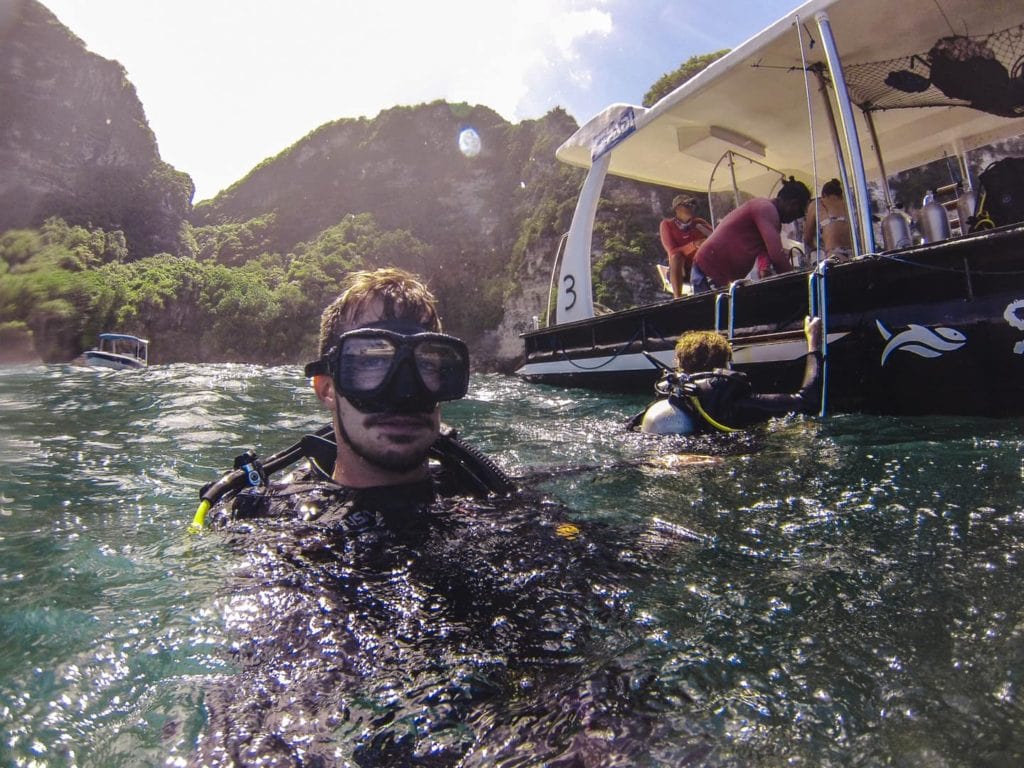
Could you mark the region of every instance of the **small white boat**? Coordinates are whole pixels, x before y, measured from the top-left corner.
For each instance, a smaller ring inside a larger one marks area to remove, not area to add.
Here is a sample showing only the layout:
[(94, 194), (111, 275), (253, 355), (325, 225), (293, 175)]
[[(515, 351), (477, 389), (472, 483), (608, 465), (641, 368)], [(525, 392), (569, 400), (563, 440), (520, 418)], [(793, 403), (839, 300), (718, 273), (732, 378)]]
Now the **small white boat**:
[(85, 362), (92, 366), (116, 369), (136, 369), (148, 367), (148, 347), (149, 341), (132, 335), (113, 333), (102, 333), (99, 337), (99, 346), (84, 353)]

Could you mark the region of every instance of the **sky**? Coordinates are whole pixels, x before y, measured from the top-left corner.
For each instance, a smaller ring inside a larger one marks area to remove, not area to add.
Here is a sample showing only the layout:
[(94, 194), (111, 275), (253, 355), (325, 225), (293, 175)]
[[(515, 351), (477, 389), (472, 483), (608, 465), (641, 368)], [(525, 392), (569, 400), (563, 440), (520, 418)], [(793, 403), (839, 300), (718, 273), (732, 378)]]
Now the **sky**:
[(95, 54), (121, 62), (135, 88), (157, 140), (162, 159), (194, 178), (197, 201), (210, 198), (321, 125), (341, 118), (372, 117), (388, 107), (443, 100), (488, 106), (512, 122), (539, 117), (559, 105), (582, 123), (614, 102), (639, 104), (651, 85), (692, 56), (737, 46), (799, 4), (792, 0), (402, 0), (40, 0)]

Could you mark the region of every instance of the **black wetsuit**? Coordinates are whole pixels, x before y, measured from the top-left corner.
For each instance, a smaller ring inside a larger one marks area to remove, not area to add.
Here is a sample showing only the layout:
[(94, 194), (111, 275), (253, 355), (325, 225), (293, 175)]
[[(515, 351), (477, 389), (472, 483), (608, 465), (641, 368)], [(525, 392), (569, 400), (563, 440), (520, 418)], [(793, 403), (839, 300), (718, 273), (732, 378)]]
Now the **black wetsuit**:
[(430, 480), (409, 485), (355, 490), (307, 476), (263, 490), (246, 490), (210, 515), (213, 526), (222, 530), (248, 563), (231, 581), (219, 606), (228, 625), (237, 673), (204, 693), (208, 718), (192, 765), (441, 766), (648, 764), (653, 749), (676, 765), (709, 753), (708, 742), (677, 707), (683, 692), (661, 690), (657, 674), (622, 669), (618, 660), (647, 632), (628, 614), (637, 554), (627, 557), (569, 521), (564, 507), (543, 500), (519, 498), (439, 498)]
[[(788, 413), (814, 413), (820, 408), (821, 388), (820, 383), (821, 353), (814, 352), (807, 355), (804, 378), (799, 389), (794, 393), (759, 393), (753, 390), (746, 376), (740, 372), (719, 369), (708, 373), (695, 374), (689, 378), (697, 387), (699, 400), (704, 411), (720, 424), (734, 428), (748, 427)], [(713, 428), (706, 420), (702, 419), (706, 427)]]

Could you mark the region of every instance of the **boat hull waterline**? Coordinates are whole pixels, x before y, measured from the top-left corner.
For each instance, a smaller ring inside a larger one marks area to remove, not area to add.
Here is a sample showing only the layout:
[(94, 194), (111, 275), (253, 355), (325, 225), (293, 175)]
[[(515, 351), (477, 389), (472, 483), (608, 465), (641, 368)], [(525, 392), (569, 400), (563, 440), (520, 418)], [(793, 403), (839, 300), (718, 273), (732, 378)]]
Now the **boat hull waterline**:
[(137, 358), (125, 355), (121, 355), (98, 350), (88, 350), (83, 355), (86, 363), (91, 366), (107, 368), (119, 370), (147, 368), (147, 364)]

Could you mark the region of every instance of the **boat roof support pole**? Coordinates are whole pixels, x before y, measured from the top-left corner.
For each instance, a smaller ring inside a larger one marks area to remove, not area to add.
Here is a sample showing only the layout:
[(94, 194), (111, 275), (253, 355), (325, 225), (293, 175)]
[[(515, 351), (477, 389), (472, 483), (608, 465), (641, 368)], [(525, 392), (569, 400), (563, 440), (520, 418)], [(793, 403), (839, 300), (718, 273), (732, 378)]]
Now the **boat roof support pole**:
[[(812, 70), (821, 86), (819, 90), (824, 104), (825, 113), (828, 120), (829, 129), (834, 148), (840, 180), (847, 200), (853, 199), (852, 189), (850, 183), (847, 160), (844, 154), (840, 140), (835, 114), (831, 99), (827, 80), (820, 68), (816, 66)], [(820, 191), (814, 190), (814, 196), (818, 197)]]
[(594, 317), (591, 269), (591, 255), (594, 219), (611, 157), (611, 152), (606, 152), (593, 161), (578, 198), (562, 260), (559, 276), (557, 310), (557, 325)]
[(957, 139), (954, 144), (955, 148), (955, 152), (961, 174), (963, 187), (966, 190), (974, 190), (975, 186), (970, 174), (970, 168), (966, 150), (961, 139)]
[(849, 151), (849, 157), (855, 183), (853, 199), (850, 203), (855, 203), (857, 226), (852, 228), (855, 257), (875, 250), (868, 202), (869, 198), (861, 148), (849, 94), (828, 16), (826, 12), (820, 12), (815, 15), (836, 97), (842, 133)]
[[(730, 175), (730, 181), (733, 193), (734, 204), (734, 208), (738, 208), (742, 202), (740, 192), (736, 178), (735, 167), (735, 153), (731, 150), (726, 150), (722, 157), (718, 160), (709, 177), (709, 181), (707, 195), (712, 228), (716, 227), (717, 223), (714, 208), (712, 204), (712, 192), (711, 188), (714, 181), (714, 176), (723, 160), (726, 160)], [(772, 170), (770, 166), (764, 166)]]
[(728, 153), (728, 163), (732, 188), (734, 197), (734, 205), (737, 209), (741, 204), (741, 199), (738, 184), (736, 179), (734, 153), (730, 150)]

